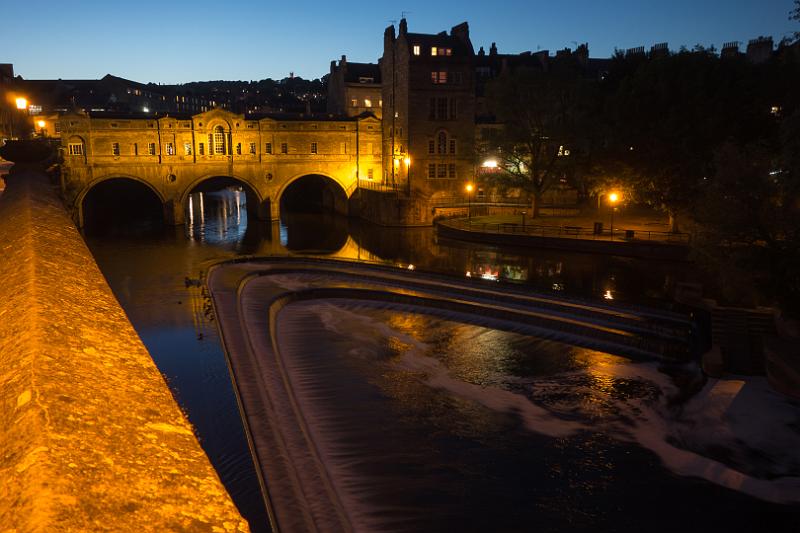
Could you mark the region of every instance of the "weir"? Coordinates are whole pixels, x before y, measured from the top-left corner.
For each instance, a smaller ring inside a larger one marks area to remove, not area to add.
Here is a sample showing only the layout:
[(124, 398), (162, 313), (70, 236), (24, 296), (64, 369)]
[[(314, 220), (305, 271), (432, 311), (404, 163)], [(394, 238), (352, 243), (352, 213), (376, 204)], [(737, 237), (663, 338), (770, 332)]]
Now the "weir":
[[(338, 302), (382, 310), (399, 315), (438, 317), (453, 321), (601, 350), (641, 360), (685, 360), (690, 354), (690, 318), (671, 312), (619, 307), (614, 308), (591, 302), (533, 294), (490, 284), (386, 267), (341, 261), (294, 258), (263, 258), (221, 264), (210, 269), (207, 280), (251, 444), (259, 469), (274, 527), (282, 531), (338, 531), (410, 528), (399, 508), (378, 510), (365, 508), (363, 504), (376, 489), (364, 489), (374, 481), (353, 481), (353, 474), (340, 462), (342, 452), (325, 451), (331, 446), (316, 435), (327, 426), (340, 424), (341, 417), (320, 419), (307, 407), (321, 397), (342, 399), (329, 391), (350, 379), (342, 375), (330, 382), (319, 377), (333, 368), (322, 357), (305, 360), (299, 353), (309, 349), (329, 353), (313, 327), (301, 328), (287, 338), (282, 335), (284, 311), (297, 305)], [(485, 399), (479, 388), (450, 379), (433, 361), (405, 355), (399, 362), (408, 372), (433, 374), (435, 385), (494, 408), (517, 412), (535, 428), (540, 422), (550, 427), (564, 426), (567, 434), (580, 425), (565, 420), (548, 422), (544, 413), (521, 396), (501, 391)], [(355, 320), (344, 335), (358, 337), (360, 328)], [(344, 464), (364, 463), (371, 459), (355, 455)], [(397, 341), (412, 346), (416, 343), (410, 338)], [(376, 324), (367, 324), (366, 329), (382, 328)], [(322, 390), (310, 385), (322, 381)]]

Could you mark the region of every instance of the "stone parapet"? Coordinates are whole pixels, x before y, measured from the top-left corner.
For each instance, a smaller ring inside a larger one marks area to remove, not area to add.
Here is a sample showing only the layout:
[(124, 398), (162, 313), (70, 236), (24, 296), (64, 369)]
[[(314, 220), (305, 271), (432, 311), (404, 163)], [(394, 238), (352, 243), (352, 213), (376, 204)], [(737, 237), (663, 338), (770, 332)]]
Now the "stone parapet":
[(248, 531), (248, 526), (238, 513), (156, 366), (122, 310), (57, 195), (57, 190), (40, 171), (13, 172), (0, 199), (0, 446), (0, 531)]

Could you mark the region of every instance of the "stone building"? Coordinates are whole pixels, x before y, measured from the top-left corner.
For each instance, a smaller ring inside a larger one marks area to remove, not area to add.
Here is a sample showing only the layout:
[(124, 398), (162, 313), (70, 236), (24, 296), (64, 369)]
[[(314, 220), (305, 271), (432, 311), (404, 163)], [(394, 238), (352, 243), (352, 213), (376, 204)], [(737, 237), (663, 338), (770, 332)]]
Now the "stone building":
[(402, 19), (396, 35), (394, 26), (387, 27), (384, 34), (384, 51), (380, 62), (383, 84), (383, 182), (404, 192), (413, 200), (413, 215), (408, 218), (419, 223), (431, 223), (430, 205), (437, 198), (463, 196), (464, 187), (474, 176), (473, 146), (475, 138), (475, 99), (474, 52), (467, 23), (453, 27), (449, 33), (430, 34), (408, 33), (406, 20)]
[(331, 61), (327, 92), (327, 112), (340, 115), (356, 116), (366, 112), (373, 113), (378, 119), (382, 118), (382, 99), (381, 70), (377, 64), (348, 62), (343, 54), (337, 66), (336, 61)]

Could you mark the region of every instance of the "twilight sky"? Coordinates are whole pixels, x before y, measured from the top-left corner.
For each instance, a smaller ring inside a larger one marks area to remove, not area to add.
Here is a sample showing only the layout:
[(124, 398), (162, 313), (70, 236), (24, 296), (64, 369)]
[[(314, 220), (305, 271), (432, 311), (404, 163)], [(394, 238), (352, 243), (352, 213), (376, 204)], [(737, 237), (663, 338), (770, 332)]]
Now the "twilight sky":
[(588, 42), (591, 57), (610, 57), (615, 47), (622, 49), (668, 41), (671, 49), (698, 44), (721, 46), (724, 41), (746, 41), (761, 35), (772, 35), (776, 42), (800, 28), (800, 24), (788, 20), (793, 0), (585, 0), (432, 1), (407, 0), (391, 6), (379, 1), (314, 2), (257, 0), (137, 0), (132, 2), (116, 0), (0, 0), (0, 63), (13, 62), (16, 73), (28, 79), (57, 78), (98, 78), (108, 73), (143, 82), (175, 83), (201, 80), (283, 78), (291, 72), (310, 79), (327, 74), (330, 61), (346, 54), (352, 61), (375, 62), (381, 53), (383, 29), (405, 9), (410, 32), (436, 33), (468, 20), (475, 50), (496, 40), (500, 53), (574, 48), (575, 43)]

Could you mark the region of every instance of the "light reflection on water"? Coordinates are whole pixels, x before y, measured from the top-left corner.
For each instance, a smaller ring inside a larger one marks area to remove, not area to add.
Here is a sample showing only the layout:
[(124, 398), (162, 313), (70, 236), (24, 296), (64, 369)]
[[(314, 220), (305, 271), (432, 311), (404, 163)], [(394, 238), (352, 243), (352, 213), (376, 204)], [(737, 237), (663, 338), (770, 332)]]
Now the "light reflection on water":
[[(673, 282), (695, 279), (690, 266), (582, 254), (501, 248), (438, 239), (431, 228), (382, 228), (333, 216), (292, 215), (275, 224), (248, 221), (244, 195), (239, 190), (191, 194), (186, 227), (166, 228), (162, 234), (118, 237), (87, 236), (87, 241), (113, 289), (198, 432), (203, 445), (243, 514), (255, 523), (265, 519), (216, 327), (201, 288), (188, 283), (212, 262), (242, 255), (275, 254), (312, 254), (396, 264), (527, 285), (537, 290), (648, 303), (665, 301)], [(644, 453), (634, 438), (621, 443), (600, 429), (560, 438), (521, 436), (518, 417), (491, 411), (475, 397), (477, 389), (463, 389), (464, 395), (429, 385), (428, 377), (439, 372), (435, 366), (419, 366), (421, 360), (405, 358), (411, 336), (386, 338), (381, 353), (390, 354), (385, 375), (376, 375), (363, 346), (356, 346), (347, 367), (364, 376), (397, 411), (397, 417), (381, 421), (387, 431), (402, 426), (416, 440), (421, 458), (429, 451), (437, 462), (415, 466), (423, 480), (430, 467), (452, 480), (463, 476), (463, 500), (487, 514), (468, 524), (452, 509), (441, 513), (467, 530), (519, 530), (523, 514), (539, 524), (541, 530), (592, 529), (598, 521), (621, 531), (641, 531), (636, 508), (660, 512), (651, 506), (653, 486), (674, 495), (673, 506), (690, 499), (709, 505), (741, 506), (740, 520), (773, 509), (724, 491), (712, 498), (704, 486), (669, 476), (655, 455)], [(435, 324), (427, 317), (411, 313), (390, 313), (382, 317), (394, 330), (422, 335), (451, 379), (480, 388), (495, 387), (527, 396), (538, 405), (581, 411), (587, 420), (608, 420), (611, 413), (624, 411), (626, 402), (656, 399), (671, 380), (662, 375), (656, 384), (630, 371), (632, 367), (614, 356), (573, 349), (566, 355), (541, 343), (535, 344), (544, 354), (532, 358), (529, 339), (463, 324)], [(420, 495), (447, 500), (445, 488), (419, 487)], [(686, 528), (673, 517), (649, 529)], [(609, 522), (624, 506), (632, 515)], [(483, 501), (496, 501), (492, 512)], [(399, 465), (393, 475), (407, 474)], [(731, 445), (725, 440), (713, 449)]]

